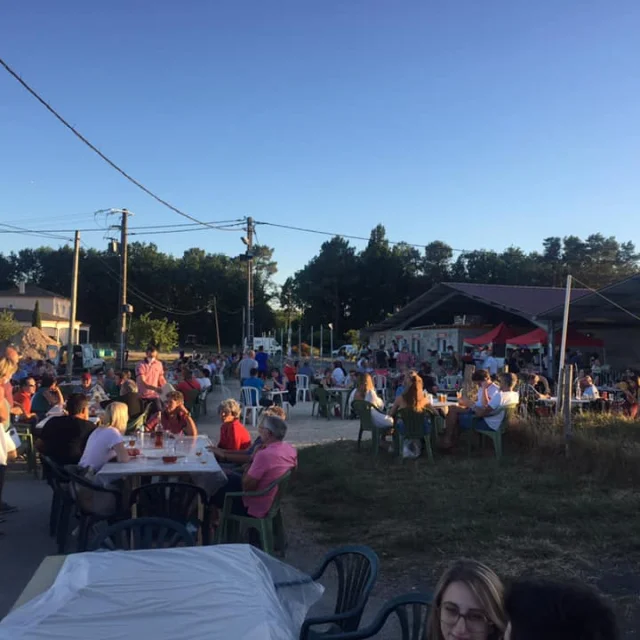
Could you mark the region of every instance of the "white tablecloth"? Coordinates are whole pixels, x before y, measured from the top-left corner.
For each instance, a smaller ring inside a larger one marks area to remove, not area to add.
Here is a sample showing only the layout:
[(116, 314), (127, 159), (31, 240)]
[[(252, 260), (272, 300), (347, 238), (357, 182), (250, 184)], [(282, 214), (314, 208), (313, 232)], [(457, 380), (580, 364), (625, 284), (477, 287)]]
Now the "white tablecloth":
[[(188, 474), (192, 477), (193, 483), (205, 489), (209, 495), (213, 495), (219, 488), (226, 484), (227, 478), (213, 454), (208, 452), (205, 447), (211, 442), (207, 436), (195, 438), (182, 438), (177, 440), (175, 453), (179, 456), (177, 463), (163, 463), (162, 455), (173, 454), (172, 445), (167, 444), (168, 449), (160, 450), (153, 448), (141, 448), (141, 455), (125, 463), (110, 462), (104, 465), (96, 476), (97, 480), (106, 485), (123, 478), (138, 476), (183, 475)], [(198, 449), (202, 451), (202, 456), (195, 455)]]
[(301, 625), (309, 609), (322, 595), (323, 588), (299, 571), (247, 545), (218, 545), (214, 546), (170, 549), (81, 553), (68, 556), (51, 588), (12, 612), (0, 624), (0, 640), (42, 640), (54, 638), (69, 640), (119, 640), (123, 638), (152, 638), (156, 640), (293, 640), (298, 638)]

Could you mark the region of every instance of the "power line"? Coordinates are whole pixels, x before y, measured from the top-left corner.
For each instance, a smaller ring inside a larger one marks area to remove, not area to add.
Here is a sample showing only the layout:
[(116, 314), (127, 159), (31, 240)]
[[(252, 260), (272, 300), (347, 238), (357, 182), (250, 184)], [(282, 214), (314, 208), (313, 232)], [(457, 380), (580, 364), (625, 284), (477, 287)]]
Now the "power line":
[(575, 276), (571, 275), (571, 278), (580, 285), (603, 299), (611, 304), (615, 307), (629, 315), (635, 319), (640, 321), (640, 317), (609, 298), (600, 292), (601, 291), (596, 290), (577, 279)]
[[(336, 233), (312, 229), (261, 221), (256, 221), (255, 225), (264, 225), (279, 228), (333, 237), (338, 236), (346, 239), (359, 240), (368, 242), (371, 238), (360, 236), (350, 235), (337, 232)], [(426, 244), (420, 244), (403, 241), (397, 241), (385, 240), (390, 244), (396, 245), (401, 244), (413, 247), (424, 249)], [(470, 252), (470, 250), (450, 248), (455, 252), (466, 253)]]
[(115, 170), (129, 181), (155, 200), (179, 215), (200, 225), (215, 229), (213, 225), (203, 222), (179, 209), (153, 192), (122, 169), (116, 164), (94, 145), (66, 120), (54, 109), (33, 89), (0, 57), (0, 63), (12, 77), (13, 77), (39, 102), (57, 119), (79, 139)]
[(0, 227), (1, 226), (7, 227), (11, 229), (10, 231), (4, 231), (0, 230), (0, 233), (19, 233), (31, 235), (35, 237), (39, 237), (50, 238), (65, 241), (63, 242), (68, 242), (72, 241), (72, 239), (57, 235), (53, 235), (52, 233), (47, 233), (38, 231), (34, 231), (24, 228), (18, 226), (12, 225), (5, 223), (0, 223)]

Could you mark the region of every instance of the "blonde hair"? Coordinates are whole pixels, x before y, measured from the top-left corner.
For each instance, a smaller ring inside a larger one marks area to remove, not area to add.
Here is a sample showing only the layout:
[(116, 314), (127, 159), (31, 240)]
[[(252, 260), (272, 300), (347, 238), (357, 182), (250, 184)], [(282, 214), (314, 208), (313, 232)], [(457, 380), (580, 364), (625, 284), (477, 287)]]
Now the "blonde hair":
[(104, 421), (105, 425), (115, 427), (122, 435), (126, 431), (129, 418), (127, 405), (125, 403), (117, 402), (112, 402), (106, 407)]
[(375, 390), (374, 384), (372, 376), (368, 373), (359, 374), (359, 379), (357, 384), (357, 388), (364, 397), (367, 392)]
[(280, 406), (272, 406), (267, 408), (260, 414), (264, 417), (269, 416), (273, 416), (281, 419), (286, 421), (286, 413), (284, 409)]
[(127, 393), (138, 393), (138, 386), (134, 380), (130, 379), (125, 379), (121, 386), (120, 395), (124, 395)]
[(444, 593), (451, 583), (461, 582), (471, 591), (481, 605), (484, 612), (490, 623), (489, 632), (487, 636), (487, 640), (497, 640), (502, 637), (506, 628), (506, 614), (504, 606), (504, 587), (499, 577), (487, 566), (474, 560), (462, 559), (457, 561), (447, 569), (440, 579), (436, 587), (427, 627), (427, 640), (445, 640), (441, 631), (440, 610)]
[(234, 399), (226, 399), (219, 404), (218, 411), (219, 414), (223, 412), (230, 414), (235, 418), (239, 418), (241, 414), (241, 409), (239, 403)]
[(18, 368), (14, 362), (7, 358), (4, 357), (0, 359), (0, 380), (9, 381), (14, 374)]
[(407, 389), (405, 389), (402, 395), (407, 407), (414, 410), (418, 410), (425, 402), (423, 388), (423, 380), (415, 371), (411, 371), (406, 374), (411, 382)]

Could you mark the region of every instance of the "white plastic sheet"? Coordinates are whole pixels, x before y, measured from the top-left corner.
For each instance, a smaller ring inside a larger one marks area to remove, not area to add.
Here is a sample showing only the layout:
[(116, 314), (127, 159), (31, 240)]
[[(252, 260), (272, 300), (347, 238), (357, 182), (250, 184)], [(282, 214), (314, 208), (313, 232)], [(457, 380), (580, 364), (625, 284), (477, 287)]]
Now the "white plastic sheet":
[(74, 554), (67, 558), (55, 582), (50, 589), (7, 616), (0, 624), (0, 640), (115, 640), (152, 638), (156, 640), (293, 640), (298, 638), (300, 627), (309, 609), (322, 596), (323, 588), (301, 572), (247, 545), (219, 545), (215, 546), (160, 550)]

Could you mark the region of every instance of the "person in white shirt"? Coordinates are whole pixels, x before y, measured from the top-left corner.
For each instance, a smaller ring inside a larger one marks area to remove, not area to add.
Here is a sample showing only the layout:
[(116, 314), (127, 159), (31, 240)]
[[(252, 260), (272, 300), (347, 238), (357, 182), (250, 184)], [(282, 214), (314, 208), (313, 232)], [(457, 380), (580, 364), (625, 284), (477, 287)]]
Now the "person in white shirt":
[(113, 402), (106, 407), (104, 418), (104, 425), (98, 426), (91, 434), (88, 439), (78, 466), (92, 468), (96, 473), (108, 462), (114, 460), (120, 463), (128, 462), (130, 458), (125, 448), (123, 436), (127, 429), (128, 417), (128, 409), (126, 404), (119, 402)]
[(359, 374), (357, 386), (351, 396), (350, 401), (357, 400), (363, 400), (369, 403), (375, 407), (376, 411), (371, 411), (372, 421), (376, 427), (387, 427), (391, 428), (393, 425), (393, 418), (384, 413), (384, 401), (377, 395), (372, 377), (369, 373)]
[(338, 386), (343, 386), (345, 382), (346, 378), (346, 373), (340, 362), (336, 361), (334, 364), (334, 368), (331, 374), (332, 383)]
[[(16, 447), (12, 439), (7, 431), (5, 431), (4, 426), (0, 424), (0, 509), (2, 516), (18, 509), (2, 502), (2, 494), (5, 476), (8, 462), (14, 460), (17, 456)], [(0, 531), (0, 537), (5, 534)]]
[(491, 376), (495, 376), (498, 372), (498, 368), (499, 364), (497, 359), (493, 355), (492, 350), (489, 348), (486, 353), (486, 357), (484, 358), (483, 369), (487, 370)]
[(595, 385), (591, 376), (587, 374), (580, 382), (582, 397), (586, 399), (592, 400), (596, 400), (600, 398), (599, 391)]
[(481, 411), (487, 407), (492, 399), (499, 391), (499, 387), (496, 383), (492, 382), (489, 372), (485, 369), (479, 369), (474, 372), (471, 380), (479, 385), (478, 395), (475, 404), (466, 398), (461, 398), (456, 406), (449, 408), (445, 419), (445, 432), (441, 447), (445, 451), (452, 449), (458, 438), (460, 428), (467, 429), (471, 427), (474, 418)]
[(500, 389), (489, 401), (487, 406), (476, 410), (475, 416), (482, 419), (474, 425), (479, 428), (487, 428), (496, 432), (500, 427), (504, 418), (504, 412), (507, 407), (517, 406), (519, 402), (519, 395), (515, 390), (518, 380), (517, 376), (512, 373), (504, 373), (500, 375)]
[(199, 383), (202, 390), (208, 390), (211, 386), (210, 374), (210, 370), (204, 367), (200, 372), (200, 373), (197, 379)]

